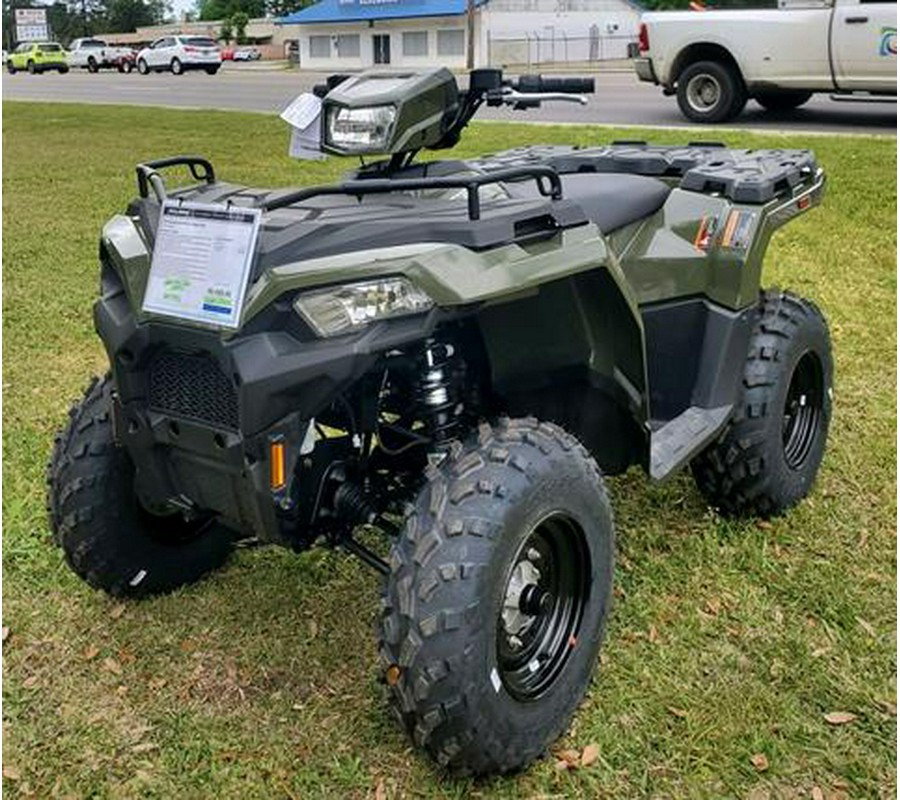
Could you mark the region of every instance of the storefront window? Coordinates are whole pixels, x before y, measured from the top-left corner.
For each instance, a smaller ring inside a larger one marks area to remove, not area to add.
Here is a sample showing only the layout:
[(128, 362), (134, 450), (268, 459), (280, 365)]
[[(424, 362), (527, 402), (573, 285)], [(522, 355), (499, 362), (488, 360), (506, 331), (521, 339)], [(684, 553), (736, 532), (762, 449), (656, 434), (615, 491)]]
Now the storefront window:
[(460, 29), (452, 30), (437, 30), (437, 54), (440, 56), (456, 56), (463, 55), (465, 47), (464, 30)]
[(402, 49), (403, 55), (412, 57), (419, 56), (428, 56), (428, 33), (425, 31), (417, 31), (415, 32), (404, 32), (402, 35)]
[(360, 55), (360, 36), (356, 34), (337, 35), (337, 56), (340, 58), (358, 58)]
[(330, 58), (331, 54), (330, 49), (331, 36), (314, 35), (309, 37), (309, 52), (311, 58)]

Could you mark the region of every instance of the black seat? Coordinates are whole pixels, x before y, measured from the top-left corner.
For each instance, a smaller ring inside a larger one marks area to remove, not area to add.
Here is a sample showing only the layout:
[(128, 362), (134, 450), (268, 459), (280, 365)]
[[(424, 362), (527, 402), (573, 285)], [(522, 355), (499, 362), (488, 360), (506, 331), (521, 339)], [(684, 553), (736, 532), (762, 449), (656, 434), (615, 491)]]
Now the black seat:
[[(628, 174), (606, 173), (579, 173), (562, 175), (563, 198), (579, 203), (587, 216), (605, 234), (653, 213), (663, 206), (671, 188), (656, 178)], [(505, 184), (511, 195), (518, 198), (538, 197), (538, 190), (533, 182)]]

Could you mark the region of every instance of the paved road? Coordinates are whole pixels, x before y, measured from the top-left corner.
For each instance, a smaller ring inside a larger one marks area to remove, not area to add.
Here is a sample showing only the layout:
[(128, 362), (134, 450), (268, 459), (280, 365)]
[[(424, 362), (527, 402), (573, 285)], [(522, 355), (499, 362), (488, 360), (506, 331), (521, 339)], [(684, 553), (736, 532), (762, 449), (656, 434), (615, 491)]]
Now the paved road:
[[(179, 77), (168, 74), (124, 75), (110, 72), (94, 75), (79, 71), (63, 75), (52, 73), (36, 76), (2, 74), (2, 99), (16, 99), (228, 109), (262, 112), (278, 112), (297, 94), (322, 78), (308, 73), (246, 69), (230, 66), (214, 76), (193, 72)], [(664, 126), (691, 126), (678, 110), (674, 98), (664, 98), (658, 88), (640, 82), (629, 72), (607, 72), (596, 75), (597, 92), (584, 107), (573, 104), (549, 104), (540, 110), (519, 114), (506, 109), (484, 109), (479, 117), (549, 122), (569, 122)], [(896, 104), (835, 103), (825, 96), (816, 96), (802, 109), (779, 115), (768, 114), (751, 101), (742, 115), (728, 127), (780, 130), (880, 134), (897, 135)]]

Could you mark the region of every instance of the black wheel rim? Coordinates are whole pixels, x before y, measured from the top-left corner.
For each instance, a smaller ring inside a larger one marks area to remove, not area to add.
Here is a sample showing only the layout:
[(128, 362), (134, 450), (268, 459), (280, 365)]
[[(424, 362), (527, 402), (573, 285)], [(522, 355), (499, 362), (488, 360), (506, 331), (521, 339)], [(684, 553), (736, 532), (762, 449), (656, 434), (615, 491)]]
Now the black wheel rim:
[(817, 437), (821, 421), (824, 398), (824, 391), (821, 362), (815, 353), (808, 351), (798, 361), (793, 372), (785, 401), (782, 434), (785, 461), (791, 469), (798, 470), (803, 466)]
[(146, 535), (156, 543), (168, 546), (178, 547), (203, 536), (218, 520), (211, 512), (199, 510), (188, 514), (168, 506), (154, 507), (145, 503), (138, 493), (134, 493), (133, 498), (139, 520)]
[(510, 695), (520, 700), (535, 700), (544, 695), (558, 678), (577, 642), (586, 608), (590, 586), (590, 557), (584, 532), (576, 521), (562, 512), (554, 512), (536, 525), (523, 542), (508, 572), (497, 622), (497, 652), (499, 677)]

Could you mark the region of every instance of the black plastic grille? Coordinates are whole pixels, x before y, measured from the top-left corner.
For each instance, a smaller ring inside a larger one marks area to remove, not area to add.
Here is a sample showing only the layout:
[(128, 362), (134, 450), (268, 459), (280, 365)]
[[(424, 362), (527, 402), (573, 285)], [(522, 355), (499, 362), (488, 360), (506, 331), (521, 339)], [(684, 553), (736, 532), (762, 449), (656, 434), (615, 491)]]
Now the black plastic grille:
[(238, 428), (238, 404), (236, 391), (232, 382), (221, 370), (216, 363), (207, 357), (165, 350), (155, 356), (150, 367), (150, 408), (162, 412), (234, 429)]

